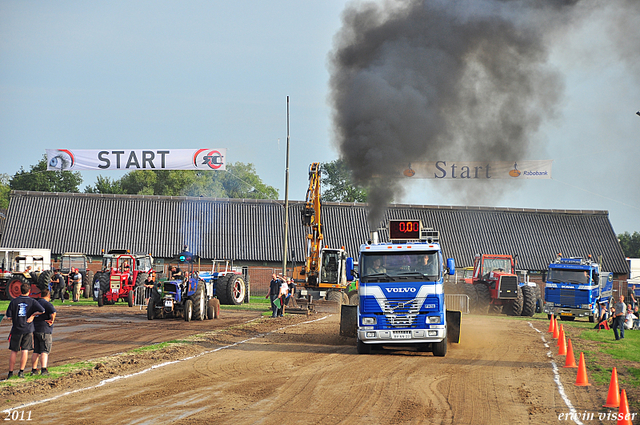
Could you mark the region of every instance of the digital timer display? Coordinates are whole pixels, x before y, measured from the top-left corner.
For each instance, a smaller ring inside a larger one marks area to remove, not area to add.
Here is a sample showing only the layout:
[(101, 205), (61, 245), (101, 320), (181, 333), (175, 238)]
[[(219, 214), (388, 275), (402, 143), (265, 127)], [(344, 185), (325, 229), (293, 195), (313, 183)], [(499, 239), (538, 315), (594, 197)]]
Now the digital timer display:
[(389, 236), (390, 240), (419, 240), (421, 231), (421, 222), (418, 220), (389, 220)]

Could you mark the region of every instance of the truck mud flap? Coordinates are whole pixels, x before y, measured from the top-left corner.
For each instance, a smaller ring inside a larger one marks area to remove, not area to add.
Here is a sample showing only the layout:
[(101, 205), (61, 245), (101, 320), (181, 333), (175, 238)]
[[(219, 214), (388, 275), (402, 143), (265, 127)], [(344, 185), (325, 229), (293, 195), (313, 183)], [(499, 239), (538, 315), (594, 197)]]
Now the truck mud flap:
[(459, 311), (446, 310), (447, 331), (448, 341), (451, 343), (460, 343), (461, 323), (461, 312)]
[(358, 306), (354, 305), (341, 305), (340, 330), (340, 335), (347, 337), (356, 337), (357, 327), (358, 324), (357, 309)]

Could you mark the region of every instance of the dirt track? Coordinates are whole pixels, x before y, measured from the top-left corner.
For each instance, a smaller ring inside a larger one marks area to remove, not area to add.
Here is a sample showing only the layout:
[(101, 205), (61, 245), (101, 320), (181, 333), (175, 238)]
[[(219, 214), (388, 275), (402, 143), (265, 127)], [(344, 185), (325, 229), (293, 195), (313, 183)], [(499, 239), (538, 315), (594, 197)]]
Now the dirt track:
[[(98, 424), (107, 423), (149, 424), (154, 423), (294, 423), (335, 424), (340, 423), (557, 424), (558, 414), (570, 412), (556, 386), (548, 352), (540, 337), (547, 335), (544, 321), (532, 323), (544, 333), (538, 334), (526, 322), (497, 317), (464, 316), (462, 345), (452, 345), (446, 357), (438, 358), (431, 354), (399, 349), (367, 356), (356, 354), (354, 340), (338, 336), (338, 315), (310, 317), (293, 316), (282, 319), (262, 319), (240, 327), (208, 334), (191, 344), (153, 353), (115, 356), (93, 370), (66, 377), (1, 390), (4, 409), (31, 402), (39, 403), (23, 407), (40, 423)], [(568, 398), (578, 412), (598, 412), (607, 394), (600, 394), (592, 387), (575, 387), (575, 370), (560, 368), (559, 372)], [(157, 322), (174, 329), (184, 326), (182, 335), (203, 331), (208, 322), (190, 324), (165, 320)], [(127, 378), (117, 378), (168, 361), (179, 361)], [(236, 323), (247, 322), (246, 313), (229, 312), (229, 316), (239, 315)], [(74, 389), (84, 390), (52, 400), (41, 402)], [(159, 337), (139, 335), (140, 341)], [(95, 388), (102, 380), (116, 379)], [(136, 344), (135, 339), (119, 344)]]

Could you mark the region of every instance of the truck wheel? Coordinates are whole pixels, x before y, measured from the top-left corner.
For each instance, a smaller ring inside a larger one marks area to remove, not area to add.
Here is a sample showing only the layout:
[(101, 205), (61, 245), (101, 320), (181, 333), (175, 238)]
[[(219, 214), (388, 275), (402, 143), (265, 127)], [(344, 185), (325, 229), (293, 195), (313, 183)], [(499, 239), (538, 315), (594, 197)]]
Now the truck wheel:
[(241, 305), (245, 297), (245, 282), (241, 275), (230, 274), (218, 280), (215, 292), (221, 304), (230, 305)]
[(98, 306), (101, 307), (104, 305), (104, 293), (101, 289), (98, 294), (97, 301)]
[(432, 349), (434, 356), (442, 357), (446, 356), (448, 344), (447, 346), (447, 340), (446, 338), (441, 341), (436, 343), (432, 343)]
[(358, 339), (357, 342), (357, 350), (358, 354), (371, 354), (371, 346), (372, 345), (363, 343), (362, 341)]
[(204, 282), (199, 281), (197, 286), (196, 291), (193, 297), (193, 319), (203, 321), (206, 317), (206, 307), (207, 309), (206, 300), (204, 286)]
[(349, 305), (359, 305), (359, 295), (356, 291), (349, 296)]
[(90, 298), (92, 291), (92, 287), (94, 280), (94, 275), (92, 271), (87, 270), (83, 276), (83, 284), (84, 288), (83, 297), (86, 298)]
[(190, 322), (192, 318), (193, 310), (193, 303), (191, 299), (187, 299), (185, 302), (184, 306), (184, 310), (183, 315), (184, 313), (184, 319), (186, 322)]
[(24, 283), (28, 283), (27, 279), (20, 275), (16, 275), (11, 277), (11, 278), (7, 284), (6, 289), (6, 293), (7, 299), (12, 300), (17, 297), (21, 296), (21, 285)]
[(332, 301), (337, 302), (338, 306), (339, 309), (343, 303), (343, 293), (338, 291), (330, 291), (326, 296), (327, 301)]
[(46, 270), (39, 274), (37, 283), (37, 287), (41, 290), (46, 289), (50, 289), (50, 287), (51, 279), (54, 273), (53, 270)]
[(529, 286), (523, 286), (522, 289), (523, 302), (522, 307), (521, 316), (527, 316), (531, 317), (535, 314), (536, 306), (536, 298), (534, 288)]
[(135, 293), (133, 288), (132, 290), (130, 290), (127, 296), (127, 300), (128, 304), (129, 307), (133, 307), (135, 303)]

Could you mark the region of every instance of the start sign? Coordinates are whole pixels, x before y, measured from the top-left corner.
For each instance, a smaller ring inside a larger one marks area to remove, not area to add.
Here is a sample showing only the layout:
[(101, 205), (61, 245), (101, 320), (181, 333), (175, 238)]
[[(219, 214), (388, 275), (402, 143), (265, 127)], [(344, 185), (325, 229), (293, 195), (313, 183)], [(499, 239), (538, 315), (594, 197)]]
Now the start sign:
[(226, 148), (202, 148), (200, 149), (115, 149), (93, 150), (47, 149), (47, 171), (108, 170), (226, 170)]

